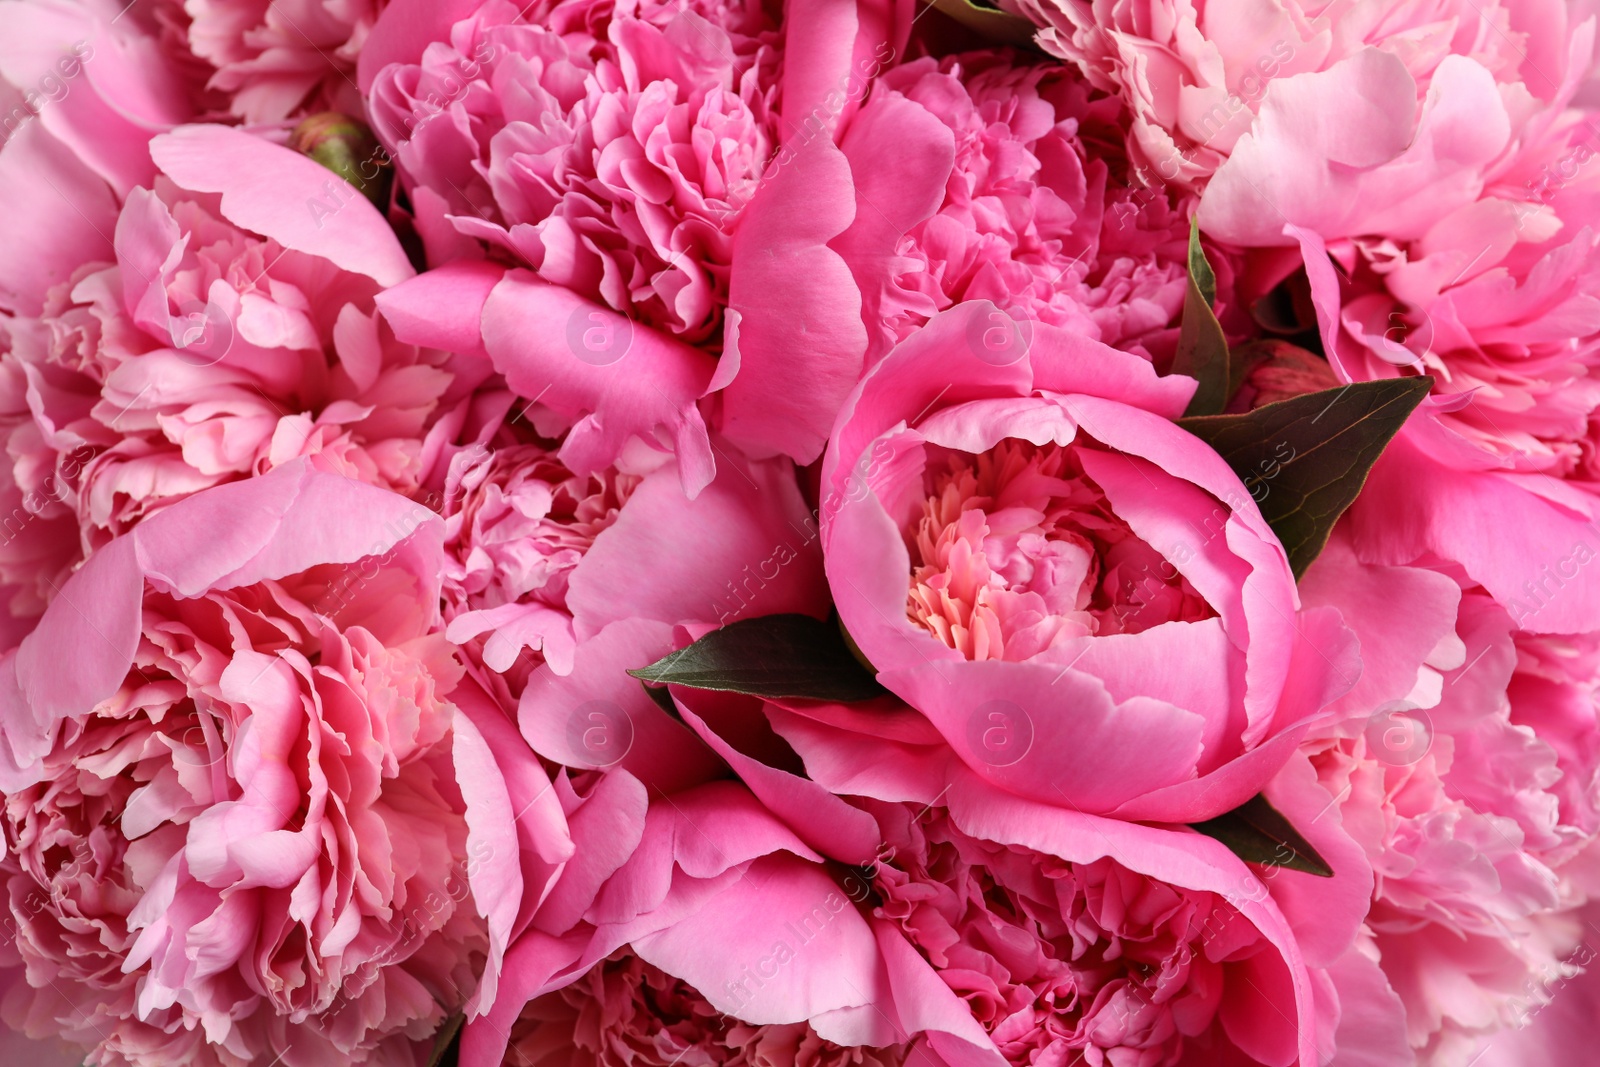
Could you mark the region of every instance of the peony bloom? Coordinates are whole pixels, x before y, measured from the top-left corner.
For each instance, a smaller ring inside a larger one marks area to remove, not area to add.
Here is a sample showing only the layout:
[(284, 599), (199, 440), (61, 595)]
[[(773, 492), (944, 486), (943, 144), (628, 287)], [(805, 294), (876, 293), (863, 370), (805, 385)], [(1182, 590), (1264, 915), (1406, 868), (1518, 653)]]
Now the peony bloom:
[(890, 858), (876, 866), (877, 913), (892, 920), (968, 1006), (1010, 1064), (1084, 1063), (1167, 1067), (1205, 1048), (1214, 1059), (1226, 1047), (1243, 1048), (1252, 1063), (1292, 1063), (1297, 1051), (1293, 1027), (1279, 1024), (1277, 1014), (1294, 1012), (1288, 973), (1266, 938), (1224, 893), (1184, 888), (1128, 869), (1109, 856), (1078, 864), (1021, 845), (983, 840), (962, 831), (946, 810), (917, 807), (878, 811), (888, 835)]
[(870, 370), (840, 416), (822, 472), (822, 542), (828, 577), (841, 619), (883, 683), (928, 717), (964, 761), (999, 787), (1037, 800), (1146, 819), (1190, 821), (1212, 817), (1249, 799), (1287, 758), (1303, 726), (1360, 674), (1347, 633), (1330, 610), (1301, 612), (1285, 553), (1237, 477), (1210, 448), (1171, 423), (1194, 388), (1187, 377), (1158, 378), (1148, 362), (1042, 324), (1016, 323), (985, 302), (942, 314)]
[[(1591, 118), (1567, 108), (1593, 45), (1593, 19), (1576, 20), (1568, 35), (1560, 6), (1481, 38), (1491, 54), (1455, 46), (1419, 71), (1416, 50), (1363, 48), (1326, 67), (1277, 81), (1205, 190), (1198, 219), (1210, 236), (1242, 246), (1299, 247), (1311, 285), (1326, 355), (1342, 381), (1388, 378), (1412, 369), (1435, 377), (1434, 397), (1379, 463), (1354, 513), (1357, 546), (1364, 558), (1393, 565), (1439, 557), (1458, 561), (1528, 629), (1565, 634), (1590, 627), (1600, 583), (1577, 559), (1595, 551), (1592, 524), (1600, 517), (1594, 456), (1600, 393), (1594, 374), (1600, 336), (1594, 175), (1583, 166), (1594, 150)], [(1477, 511), (1510, 519), (1491, 528), (1462, 518), (1468, 499)], [(1542, 567), (1563, 571), (1559, 596)], [(1343, 137), (1350, 128), (1363, 130), (1357, 144)], [(1495, 56), (1516, 41), (1513, 57)]]
[[(1484, 4), (1455, 0), (1395, 10), (1377, 3), (1356, 8), (1297, 0), (1272, 0), (1255, 8), (1216, 0), (1009, 0), (1007, 6), (1039, 24), (1038, 44), (1076, 65), (1096, 88), (1120, 95), (1132, 115), (1129, 150), (1163, 180), (1198, 188), (1235, 152), (1276, 82), (1302, 74), (1325, 71), (1369, 48), (1393, 56), (1415, 86), (1412, 106), (1437, 85), (1447, 94), (1451, 57), (1467, 58), (1522, 107), (1550, 101), (1563, 91), (1562, 71), (1580, 67), (1567, 53), (1573, 38), (1563, 4), (1528, 8), (1505, 2)], [(1356, 97), (1326, 98), (1334, 108), (1369, 106)], [(1348, 115), (1327, 128), (1353, 130)], [(1570, 54), (1586, 62), (1590, 44)]]
[(773, 151), (771, 106), (779, 54), (776, 19), (758, 0), (698, 3), (538, 3), (531, 8), (490, 0), (451, 25), (440, 26), (438, 40), (406, 37), (405, 6), (391, 8), (395, 22), (376, 31), (398, 58), (364, 79), (375, 129), (392, 155), (415, 206), (419, 226), (435, 263), (459, 257), (479, 238), (497, 255), (527, 267), (541, 279), (689, 342), (718, 342), (726, 299), (732, 229)]
[(906, 1055), (901, 1049), (838, 1045), (821, 1038), (807, 1024), (750, 1025), (717, 1010), (689, 985), (625, 952), (620, 952), (592, 968), (574, 984), (529, 1003), (518, 1020), (504, 1062), (507, 1067), (599, 1067), (620, 1061), (639, 1067), (671, 1067), (679, 1063), (705, 1067), (899, 1067)]
[(67, 573), (95, 548), (176, 500), (205, 488), (258, 474), (302, 455), (328, 470), (407, 493), (417, 492), (426, 475), (424, 438), (454, 381), (443, 355), (399, 343), (376, 313), (374, 295), (412, 272), (388, 224), (359, 195), (306, 158), (222, 127), (190, 127), (154, 142), (164, 170), (151, 188), (131, 191), (115, 225), (113, 245), (47, 292), (39, 313), (0, 320), (6, 349), (0, 359), (8, 463), (0, 581), (18, 586), (11, 610), (36, 615)]
[[(995, 1051), (991, 1063), (1163, 1064), (1213, 1062), (1312, 1066), (1331, 1056), (1343, 1017), (1329, 990), (1329, 967), (1347, 954), (1370, 896), (1371, 872), (1335, 817), (1315, 819), (1332, 801), (1302, 759), (1267, 788), (1274, 804), (1298, 823), (1336, 870), (1333, 880), (1279, 869), (1252, 870), (1216, 841), (1194, 833), (1109, 820), (1009, 795), (972, 774), (919, 714), (888, 699), (869, 706), (827, 705), (812, 701), (761, 702), (674, 691), (681, 715), (771, 809), (780, 812), (808, 842), (880, 841), (872, 860), (851, 874), (871, 889), (852, 895), (881, 931), (901, 936), (933, 980), (918, 994), (930, 1003), (952, 996)], [(837, 857), (860, 865), (857, 854), (843, 849)]]
[(259, 0), (188, 0), (183, 9), (187, 28), (185, 44), (192, 55), (214, 69), (205, 88), (222, 97), (228, 114), (250, 125), (277, 123), (304, 114), (330, 110), (361, 114), (361, 98), (355, 82), (356, 59), (384, 4), (383, 0)]
[[(1326, 792), (1337, 800), (1344, 828), (1366, 853), (1376, 876), (1363, 939), (1403, 1017), (1406, 1055), (1430, 1067), (1462, 1067), (1473, 1060), (1482, 1039), (1520, 1025), (1550, 999), (1553, 986), (1577, 973), (1571, 957), (1586, 934), (1573, 911), (1598, 889), (1591, 856), (1599, 827), (1593, 800), (1600, 763), (1594, 638), (1519, 633), (1505, 611), (1479, 588), (1430, 569), (1363, 565), (1341, 538), (1313, 566), (1302, 588), (1309, 601), (1333, 604), (1374, 655), (1367, 676), (1343, 706), (1343, 720), (1302, 743)], [(1395, 617), (1394, 603), (1410, 606), (1404, 618)]]
[(59, 1035), (83, 1047), (99, 1065), (326, 1063), (415, 1064), (415, 1050), (472, 992), (487, 944), (482, 921), (466, 901), (476, 856), (468, 853), (468, 825), (450, 754), (462, 669), (435, 624), (440, 521), (402, 497), (312, 469), (303, 459), (251, 480), (197, 494), (106, 545), (68, 582), (33, 634), (1, 662), (8, 694), (2, 719), (6, 903), (30, 988), (14, 987), (6, 1002), (7, 1021), (34, 1036)]
[[(860, 285), (871, 363), (938, 311), (965, 300), (990, 300), (1016, 317), (1059, 325), (1124, 350), (1170, 359), (1186, 284), (1187, 206), (1162, 189), (1131, 187), (1127, 163), (1116, 143), (1121, 107), (1055, 64), (1021, 64), (1016, 52), (996, 51), (916, 60), (884, 72), (840, 141), (856, 187), (857, 215), (850, 229), (834, 242)], [(888, 228), (876, 205), (899, 200), (915, 214)], [(917, 159), (916, 173), (903, 173), (891, 160)]]

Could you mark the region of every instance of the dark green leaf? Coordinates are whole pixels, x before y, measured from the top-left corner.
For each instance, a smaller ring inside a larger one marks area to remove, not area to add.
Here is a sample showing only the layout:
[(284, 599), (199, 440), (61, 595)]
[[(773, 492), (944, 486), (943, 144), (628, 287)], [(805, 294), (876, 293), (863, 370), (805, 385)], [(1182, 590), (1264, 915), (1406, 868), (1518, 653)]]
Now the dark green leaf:
[(974, 31), (988, 40), (1025, 48), (1034, 47), (1034, 38), (1038, 28), (1032, 21), (983, 3), (975, 3), (970, 0), (925, 0), (931, 5), (960, 24)]
[(845, 702), (869, 700), (886, 692), (852, 653), (841, 631), (833, 624), (795, 613), (742, 620), (705, 635), (698, 641), (630, 674), (647, 682), (677, 684), (695, 688), (735, 692), (767, 698), (800, 698)]
[(645, 693), (656, 705), (673, 718), (682, 721), (681, 716), (670, 694), (665, 686), (652, 685), (641, 680), (641, 686)]
[(1194, 829), (1221, 842), (1243, 861), (1261, 865), (1282, 867), (1323, 877), (1332, 877), (1334, 872), (1330, 866), (1280, 812), (1273, 808), (1263, 795), (1258, 795), (1239, 807), (1216, 818), (1192, 825)]
[(1180, 336), (1170, 372), (1197, 378), (1199, 385), (1185, 412), (1185, 416), (1213, 415), (1224, 411), (1229, 395), (1229, 356), (1226, 338), (1213, 310), (1215, 299), (1215, 279), (1200, 244), (1197, 221), (1192, 220), (1188, 254), (1189, 281), (1182, 314)]
[(464, 1023), (464, 1015), (458, 1013), (450, 1017), (436, 1034), (432, 1053), (429, 1060), (430, 1067), (456, 1067), (459, 1057), (460, 1032)]
[(1283, 545), (1296, 578), (1300, 578), (1321, 551), (1335, 523), (1358, 495), (1373, 464), (1432, 386), (1433, 378), (1425, 376), (1354, 383), (1269, 404), (1245, 414), (1182, 418), (1178, 424), (1210, 444), (1237, 473)]

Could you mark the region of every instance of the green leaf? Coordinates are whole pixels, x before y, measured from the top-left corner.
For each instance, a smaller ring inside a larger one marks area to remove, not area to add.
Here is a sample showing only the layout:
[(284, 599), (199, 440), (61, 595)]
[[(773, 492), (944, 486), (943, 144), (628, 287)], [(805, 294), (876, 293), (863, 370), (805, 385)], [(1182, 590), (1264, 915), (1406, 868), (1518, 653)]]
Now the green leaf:
[(1192, 219), (1188, 255), (1189, 279), (1181, 322), (1180, 335), (1170, 372), (1196, 378), (1200, 384), (1185, 411), (1185, 417), (1217, 414), (1225, 409), (1230, 393), (1229, 356), (1226, 338), (1213, 310), (1215, 299), (1215, 277), (1200, 245), (1197, 221)]
[(429, 1061), (429, 1067), (456, 1067), (459, 1056), (459, 1037), (465, 1018), (463, 1014), (457, 1013), (448, 1018), (435, 1036), (433, 1048)]
[(868, 700), (885, 694), (871, 672), (853, 655), (841, 631), (834, 624), (803, 615), (785, 614), (741, 620), (712, 632), (692, 644), (630, 674), (646, 682), (741, 693), (766, 698), (798, 698), (845, 702)]
[(641, 680), (641, 687), (649, 698), (659, 707), (671, 717), (681, 722), (682, 718), (668, 690), (663, 686), (655, 686)]
[(957, 22), (989, 40), (1024, 48), (1033, 48), (1038, 27), (1031, 21), (1023, 17), (1002, 11), (995, 7), (970, 0), (925, 0), (931, 5)]
[(1239, 476), (1284, 547), (1297, 580), (1321, 552), (1336, 521), (1357, 497), (1375, 461), (1409, 416), (1431, 390), (1433, 378), (1422, 376), (1353, 383), (1266, 405), (1248, 413), (1180, 419), (1178, 424), (1211, 445)]
[(1242, 860), (1255, 864), (1285, 868), (1324, 877), (1332, 877), (1334, 872), (1330, 866), (1280, 812), (1273, 808), (1264, 795), (1258, 795), (1239, 807), (1213, 819), (1192, 825), (1194, 829), (1221, 842)]

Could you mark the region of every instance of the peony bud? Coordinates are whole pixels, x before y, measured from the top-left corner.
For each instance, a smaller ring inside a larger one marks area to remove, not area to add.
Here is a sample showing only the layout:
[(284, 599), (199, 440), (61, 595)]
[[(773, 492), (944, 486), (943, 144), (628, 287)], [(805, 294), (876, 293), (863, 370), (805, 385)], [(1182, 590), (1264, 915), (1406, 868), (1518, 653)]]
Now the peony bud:
[(299, 123), (290, 134), (288, 147), (311, 158), (359, 190), (381, 210), (387, 207), (392, 174), (392, 165), (389, 155), (365, 123), (338, 112), (329, 111), (311, 115)]
[(1244, 413), (1277, 401), (1340, 386), (1340, 382), (1325, 359), (1311, 352), (1284, 341), (1265, 339), (1241, 346), (1232, 352), (1236, 375), (1241, 375), (1240, 384), (1227, 408), (1227, 413)]

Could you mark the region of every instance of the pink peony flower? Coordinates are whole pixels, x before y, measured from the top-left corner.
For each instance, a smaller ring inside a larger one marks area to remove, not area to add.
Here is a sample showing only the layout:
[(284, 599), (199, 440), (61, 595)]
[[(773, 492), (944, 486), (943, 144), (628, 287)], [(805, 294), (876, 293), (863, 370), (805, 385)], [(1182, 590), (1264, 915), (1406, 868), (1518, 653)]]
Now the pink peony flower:
[(131, 191), (116, 223), (114, 244), (49, 291), (38, 314), (5, 319), (0, 374), (8, 446), (0, 581), (17, 586), (12, 611), (35, 616), (84, 555), (171, 503), (210, 486), (251, 476), (303, 455), (320, 467), (405, 493), (416, 492), (426, 476), (425, 436), (454, 380), (443, 355), (398, 343), (376, 313), (373, 297), (412, 271), (383, 218), (351, 189), (303, 156), (222, 127), (192, 127), (154, 142), (164, 170), (151, 188)]
[(875, 888), (883, 901), (875, 911), (893, 921), (969, 1007), (1011, 1065), (1082, 1062), (1155, 1067), (1185, 1062), (1203, 1048), (1218, 1059), (1223, 1049), (1243, 1046), (1250, 1062), (1292, 1062), (1296, 1053), (1294, 1029), (1279, 1022), (1277, 1012), (1294, 1014), (1289, 975), (1269, 942), (1224, 894), (1174, 885), (1128, 869), (1110, 857), (1076, 863), (1012, 843), (974, 839), (939, 808), (918, 815), (920, 806), (880, 811), (892, 857), (876, 866)]
[(680, 1063), (697, 1067), (899, 1067), (906, 1055), (901, 1049), (837, 1045), (821, 1038), (805, 1023), (753, 1026), (719, 1012), (689, 985), (625, 952), (619, 952), (591, 969), (573, 985), (529, 1003), (519, 1019), (504, 1061), (506, 1067), (600, 1067), (618, 1060), (641, 1067), (671, 1067)]
[[(1049, 52), (1075, 63), (1095, 87), (1121, 96), (1132, 114), (1129, 149), (1162, 179), (1198, 188), (1236, 151), (1274, 86), (1297, 75), (1327, 70), (1369, 49), (1392, 56), (1415, 86), (1412, 106), (1437, 86), (1446, 97), (1453, 56), (1468, 59), (1522, 107), (1552, 100), (1561, 91), (1572, 35), (1563, 5), (1528, 8), (1501, 2), (1480, 5), (1464, 0), (1394, 9), (1379, 5), (1354, 8), (1296, 0), (1277, 0), (1254, 7), (1209, 0), (1133, 0), (1010, 0), (1010, 6), (1042, 27), (1036, 41)], [(1356, 153), (1374, 150), (1376, 139), (1345, 115), (1326, 129), (1363, 130)], [(1323, 103), (1336, 108), (1367, 107), (1356, 97), (1328, 95)]]
[[(965, 300), (990, 300), (1013, 315), (1068, 328), (1124, 350), (1170, 358), (1186, 284), (1187, 212), (1160, 189), (1129, 188), (1127, 162), (1116, 143), (1121, 108), (1054, 64), (1021, 65), (1015, 52), (995, 51), (916, 60), (884, 72), (840, 142), (856, 185), (857, 217), (835, 244), (858, 279), (869, 338), (869, 365), (938, 311)], [(895, 208), (916, 214), (888, 228), (876, 205), (898, 200), (915, 206)], [(903, 174), (893, 159), (918, 160)]]
[[(1572, 911), (1597, 889), (1591, 856), (1599, 827), (1593, 800), (1600, 763), (1600, 732), (1596, 716), (1595, 639), (1518, 633), (1506, 612), (1479, 588), (1432, 569), (1362, 565), (1344, 541), (1338, 539), (1308, 573), (1303, 589), (1309, 601), (1336, 605), (1375, 660), (1342, 721), (1302, 743), (1326, 791), (1338, 801), (1344, 828), (1366, 852), (1376, 876), (1364, 940), (1403, 1013), (1407, 1054), (1423, 1064), (1457, 1067), (1473, 1060), (1481, 1039), (1520, 1025), (1551, 998), (1551, 986), (1577, 972), (1569, 960), (1584, 933)], [(1398, 602), (1409, 606), (1403, 618), (1393, 611)]]
[[(1276, 869), (1253, 872), (1219, 843), (1201, 835), (1110, 820), (1010, 796), (973, 775), (918, 713), (886, 699), (871, 706), (827, 705), (812, 701), (758, 702), (675, 692), (680, 714), (772, 810), (780, 812), (808, 842), (883, 841), (858, 875), (872, 888), (858, 897), (874, 923), (901, 936), (936, 977), (920, 996), (932, 1001), (936, 989), (954, 998), (995, 1049), (994, 1063), (1319, 1063), (1330, 1057), (1341, 1008), (1327, 996), (1327, 967), (1348, 951), (1371, 893), (1371, 872), (1334, 818), (1314, 819), (1331, 801), (1302, 759), (1268, 787), (1274, 804), (1308, 829), (1315, 846), (1336, 868), (1333, 880)], [(867, 822), (857, 828), (840, 811)], [(859, 863), (846, 849), (834, 855)]]
[(83, 1047), (94, 1064), (372, 1063), (413, 1065), (417, 1048), (471, 992), (488, 942), (468, 898), (468, 825), (450, 759), (460, 667), (435, 625), (440, 523), (428, 510), (395, 495), (313, 469), (303, 459), (255, 479), (197, 494), (106, 545), (68, 582), (33, 634), (0, 662), (8, 692), (0, 719), (8, 908), (30, 989), (14, 988), (6, 1004), (8, 1021), (35, 1036), (58, 1034)]
[(731, 232), (773, 149), (770, 112), (779, 53), (776, 19), (761, 3), (541, 3), (530, 9), (496, 0), (470, 8), (432, 42), (405, 29), (405, 8), (392, 8), (395, 25), (378, 29), (395, 60), (363, 77), (376, 130), (398, 164), (435, 263), (467, 254), (473, 237), (547, 281), (687, 341), (716, 343), (726, 301)]
[[(1254, 127), (1208, 187), (1199, 212), (1202, 225), (1219, 238), (1250, 244), (1300, 244), (1331, 365), (1343, 381), (1387, 378), (1411, 368), (1435, 376), (1434, 397), (1380, 462), (1353, 514), (1358, 549), (1366, 559), (1395, 565), (1437, 557), (1458, 561), (1528, 629), (1564, 634), (1590, 627), (1600, 586), (1582, 561), (1595, 551), (1592, 523), (1600, 519), (1594, 458), (1600, 387), (1594, 378), (1600, 311), (1596, 297), (1595, 180), (1581, 168), (1592, 149), (1588, 118), (1560, 110), (1577, 83), (1570, 76), (1552, 102), (1510, 102), (1487, 70), (1459, 55), (1441, 61), (1428, 100), (1418, 110), (1412, 76), (1394, 55), (1367, 50), (1322, 73), (1302, 75), (1273, 88)], [(1338, 147), (1311, 130), (1347, 129), (1354, 122), (1370, 132), (1368, 156), (1344, 158)], [(1468, 500), (1472, 508), (1508, 518), (1492, 529), (1461, 519)], [(1593, 31), (1587, 22), (1574, 33), (1574, 56)], [(1370, 106), (1372, 122), (1354, 114)]]
[(866, 375), (839, 418), (822, 473), (822, 543), (829, 581), (841, 619), (883, 683), (928, 717), (964, 761), (998, 787), (1039, 801), (1134, 818), (1191, 821), (1212, 817), (1247, 800), (1282, 765), (1306, 723), (1359, 676), (1348, 634), (1329, 610), (1301, 612), (1284, 552), (1237, 477), (1211, 449), (1171, 423), (1193, 391), (1190, 378), (1158, 378), (1148, 362), (1043, 324), (1017, 323), (984, 302), (939, 315)]
[(182, 7), (187, 24), (186, 43), (193, 56), (214, 68), (206, 87), (223, 98), (228, 113), (248, 124), (271, 124), (300, 115), (330, 110), (361, 114), (361, 97), (354, 80), (356, 60), (384, 4), (382, 0), (250, 0), (246, 3), (191, 0)]

